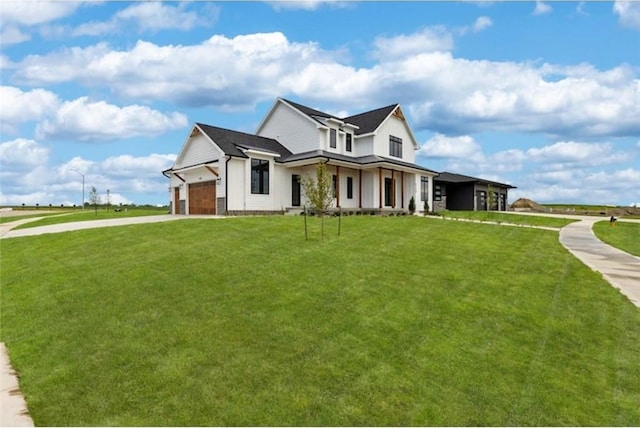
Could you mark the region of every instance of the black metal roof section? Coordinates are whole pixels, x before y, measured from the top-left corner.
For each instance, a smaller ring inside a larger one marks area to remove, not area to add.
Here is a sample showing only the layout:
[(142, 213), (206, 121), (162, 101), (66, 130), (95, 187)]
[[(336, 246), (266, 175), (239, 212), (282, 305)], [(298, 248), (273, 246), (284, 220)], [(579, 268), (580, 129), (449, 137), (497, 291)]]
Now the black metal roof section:
[(299, 161), (308, 160), (320, 157), (330, 160), (336, 160), (362, 166), (380, 163), (386, 163), (427, 172), (437, 175), (437, 172), (421, 166), (411, 163), (398, 160), (375, 155), (369, 155), (358, 157), (353, 157), (335, 153), (328, 152), (323, 150), (314, 150), (307, 152), (294, 154), (281, 161), (284, 163)]
[(344, 118), (342, 120), (347, 123), (353, 124), (359, 127), (355, 132), (358, 135), (367, 134), (376, 130), (382, 123), (398, 106), (398, 104), (394, 104), (388, 106)]
[(501, 183), (493, 181), (480, 178), (474, 177), (458, 174), (446, 172), (441, 172), (435, 180), (438, 181), (455, 184), (466, 183), (474, 183), (489, 184), (510, 189), (514, 189), (518, 187), (516, 187), (509, 184)]
[(207, 125), (200, 123), (195, 123), (213, 142), (221, 148), (226, 155), (237, 157), (247, 158), (248, 157), (241, 149), (246, 149), (259, 150), (280, 155), (283, 159), (293, 154), (275, 139), (268, 138), (255, 135)]

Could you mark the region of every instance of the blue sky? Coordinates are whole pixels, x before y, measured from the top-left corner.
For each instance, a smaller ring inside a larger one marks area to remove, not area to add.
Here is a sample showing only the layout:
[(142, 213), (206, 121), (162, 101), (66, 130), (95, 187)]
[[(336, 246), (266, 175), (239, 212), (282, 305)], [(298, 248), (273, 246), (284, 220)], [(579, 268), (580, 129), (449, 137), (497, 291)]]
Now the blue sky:
[(112, 203), (165, 204), (169, 201), (168, 182), (160, 172), (171, 166), (194, 121), (252, 133), (278, 95), (321, 110), (345, 116), (400, 102), (421, 145), (416, 162), (431, 169), (471, 175), (516, 185), (509, 201), (524, 196), (543, 203), (640, 204), (640, 2), (350, 2), (326, 1), (262, 2), (129, 2), (0, 0), (1, 40), (0, 67), (0, 205), (36, 204), (81, 204), (83, 174), (87, 194), (92, 185), (104, 196), (108, 188)]

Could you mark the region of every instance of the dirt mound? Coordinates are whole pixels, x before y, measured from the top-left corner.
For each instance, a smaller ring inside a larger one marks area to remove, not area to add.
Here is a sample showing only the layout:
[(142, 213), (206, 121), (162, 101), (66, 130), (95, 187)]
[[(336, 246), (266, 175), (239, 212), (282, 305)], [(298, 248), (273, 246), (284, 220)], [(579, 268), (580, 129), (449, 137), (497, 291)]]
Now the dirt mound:
[(534, 201), (531, 200), (526, 198), (520, 198), (511, 204), (511, 208), (516, 209), (529, 210), (540, 211), (544, 211), (544, 208)]

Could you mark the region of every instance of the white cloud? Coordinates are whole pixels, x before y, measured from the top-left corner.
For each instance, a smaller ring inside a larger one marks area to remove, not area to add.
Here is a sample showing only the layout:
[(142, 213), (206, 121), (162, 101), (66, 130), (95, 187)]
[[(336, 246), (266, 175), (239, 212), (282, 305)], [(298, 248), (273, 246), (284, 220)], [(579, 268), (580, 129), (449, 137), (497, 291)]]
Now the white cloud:
[(451, 51), (429, 51), (450, 46), (450, 35), (444, 30), (428, 28), (412, 34), (376, 39), (374, 52), (379, 61), (368, 67), (357, 68), (339, 61), (341, 55), (323, 50), (315, 43), (292, 43), (281, 33), (260, 33), (229, 38), (217, 35), (196, 45), (162, 45), (141, 41), (128, 50), (115, 50), (103, 43), (81, 48), (69, 48), (45, 55), (32, 55), (12, 67), (16, 69), (13, 80), (35, 85), (72, 81), (80, 82), (89, 87), (106, 86), (122, 97), (147, 102), (155, 100), (172, 101), (184, 106), (213, 106), (228, 110), (252, 107), (262, 101), (293, 94), (329, 109), (361, 110), (364, 105), (374, 106), (402, 99), (416, 130), (427, 129), (449, 135), (460, 135), (483, 131), (545, 133), (559, 139), (627, 136), (640, 134), (640, 103), (640, 81), (634, 68), (625, 65), (602, 71), (587, 63), (574, 66), (462, 59), (454, 57)]
[(8, 46), (14, 44), (20, 43), (31, 39), (30, 35), (21, 31), (20, 29), (14, 26), (5, 26), (0, 33), (0, 44), (4, 46)]
[(43, 164), (47, 162), (49, 153), (49, 149), (39, 144), (35, 141), (29, 139), (19, 138), (9, 141), (0, 143), (0, 164), (3, 170), (15, 167), (32, 166)]
[(64, 102), (56, 111), (52, 119), (45, 120), (37, 126), (36, 131), (37, 138), (76, 139), (81, 141), (121, 139), (137, 136), (159, 134), (166, 131), (183, 127), (187, 125), (187, 119), (185, 115), (178, 113), (167, 115), (145, 106), (135, 105), (120, 107), (102, 101), (92, 102), (86, 97), (82, 97), (75, 100)]
[(55, 110), (59, 104), (57, 96), (51, 92), (41, 89), (35, 89), (25, 92), (18, 88), (10, 86), (0, 86), (0, 98), (5, 107), (0, 109), (0, 129), (4, 133), (15, 133), (15, 128), (18, 124), (33, 121), (38, 121)]
[(613, 9), (614, 13), (618, 15), (621, 25), (629, 28), (636, 29), (640, 29), (640, 2), (634, 1), (626, 1), (616, 0), (614, 4)]
[(198, 13), (186, 10), (188, 3), (184, 2), (174, 6), (161, 2), (139, 2), (119, 11), (109, 21), (94, 21), (81, 24), (72, 31), (72, 35), (77, 36), (87, 35), (95, 36), (112, 32), (120, 31), (124, 28), (136, 28), (140, 32), (150, 31), (152, 32), (169, 29), (176, 29), (186, 31), (200, 25), (212, 25), (217, 19), (219, 12), (217, 7), (209, 5), (203, 8)]
[(535, 8), (533, 14), (536, 15), (540, 15), (548, 13), (552, 11), (552, 7), (542, 1), (538, 0), (537, 0)]
[(13, 0), (4, 0), (0, 2), (0, 13), (4, 25), (12, 23), (30, 26), (50, 22), (71, 14), (82, 5), (83, 1), (35, 1)]
[(129, 155), (123, 155), (107, 158), (100, 166), (100, 170), (113, 176), (124, 177), (142, 177), (146, 176), (153, 177), (157, 176), (159, 172), (168, 169), (175, 161), (177, 155), (171, 154), (150, 154), (152, 155), (141, 157), (137, 157)]
[(475, 33), (482, 31), (487, 28), (488, 28), (493, 25), (492, 21), (489, 17), (483, 16), (477, 18), (472, 27), (472, 31)]
[(346, 7), (351, 0), (344, 1), (342, 0), (272, 0), (267, 2), (271, 4), (273, 8), (277, 10), (284, 9), (293, 9), (310, 10), (308, 11), (316, 10), (322, 6), (327, 5), (334, 7)]
[(378, 37), (374, 42), (375, 49), (373, 53), (374, 57), (384, 60), (396, 58), (406, 58), (421, 53), (437, 51), (450, 51), (453, 47), (453, 39), (451, 34), (443, 27), (431, 27), (423, 29), (419, 32), (408, 35), (400, 35), (392, 37)]
[(568, 141), (570, 142), (559, 142), (540, 148), (532, 148), (526, 151), (527, 158), (536, 162), (541, 162), (552, 165), (561, 165), (560, 167), (565, 168), (570, 165), (575, 164), (582, 166), (592, 166), (625, 161), (628, 156), (624, 153), (613, 152), (611, 143), (587, 143)]
[(417, 154), (419, 156), (438, 158), (448, 158), (475, 159), (482, 158), (482, 148), (472, 137), (468, 136), (449, 137), (442, 134), (436, 134), (422, 145)]

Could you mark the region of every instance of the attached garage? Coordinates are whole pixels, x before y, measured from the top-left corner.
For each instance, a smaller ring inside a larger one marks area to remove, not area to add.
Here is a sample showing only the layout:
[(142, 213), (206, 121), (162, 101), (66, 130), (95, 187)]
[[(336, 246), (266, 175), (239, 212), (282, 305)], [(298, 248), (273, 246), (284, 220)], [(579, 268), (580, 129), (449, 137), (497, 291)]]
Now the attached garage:
[(189, 184), (189, 214), (195, 214), (216, 215), (216, 185), (215, 181), (208, 181)]

